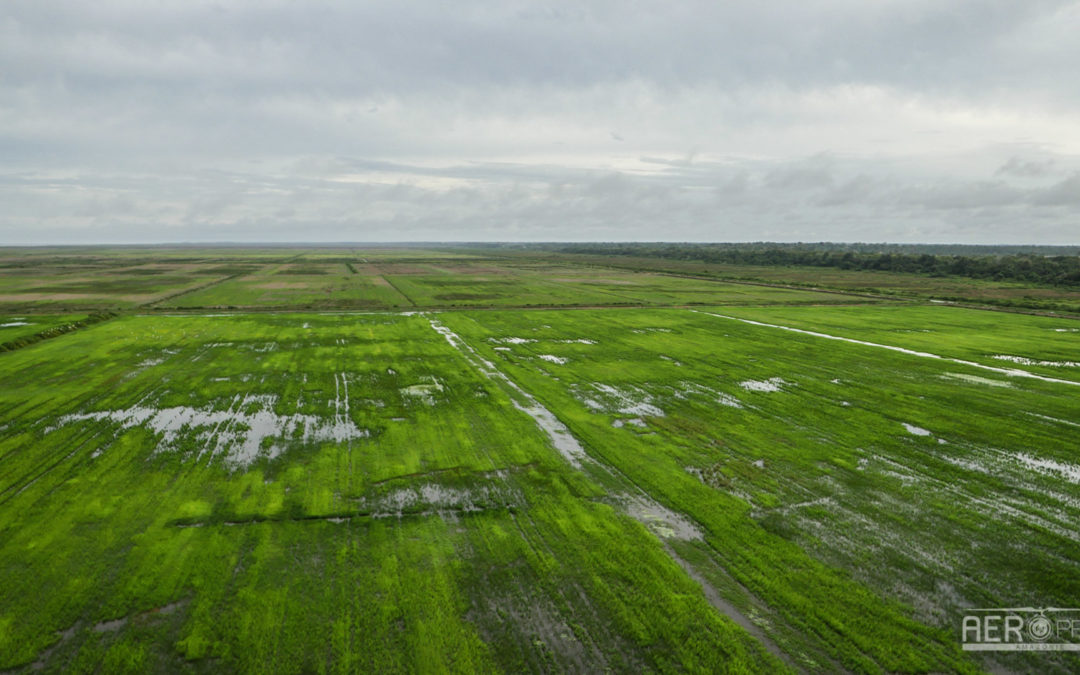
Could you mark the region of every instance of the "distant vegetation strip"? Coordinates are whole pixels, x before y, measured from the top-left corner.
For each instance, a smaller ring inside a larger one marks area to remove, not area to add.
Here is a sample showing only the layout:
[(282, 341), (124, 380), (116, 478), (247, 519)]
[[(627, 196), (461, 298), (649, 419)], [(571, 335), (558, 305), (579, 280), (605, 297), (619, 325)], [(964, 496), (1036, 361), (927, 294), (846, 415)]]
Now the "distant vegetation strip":
[(31, 345), (44, 340), (52, 338), (116, 317), (116, 313), (110, 312), (94, 313), (82, 320), (70, 323), (50, 327), (35, 334), (26, 336), (0, 344), (0, 352), (7, 352)]
[(177, 291), (155, 299), (145, 304), (149, 306), (159, 304), (174, 299), (178, 297), (207, 289), (238, 277), (243, 276), (243, 273), (234, 273), (197, 286), (181, 289)]
[[(554, 252), (614, 256), (638, 256), (700, 262), (746, 265), (826, 267), (850, 270), (864, 270), (927, 274), (933, 276), (958, 276), (976, 279), (1006, 280), (1075, 287), (1080, 285), (1080, 247), (1047, 247), (1043, 253), (1035, 252), (1039, 247), (1019, 247), (1020, 252), (1012, 252), (1011, 247), (972, 247), (972, 253), (933, 253), (938, 247), (904, 249), (901, 245), (843, 244), (789, 244), (767, 243), (732, 244), (617, 243), (588, 243), (584, 244), (539, 244), (518, 246)], [(948, 246), (940, 249), (950, 251), (962, 251), (964, 247)], [(924, 252), (901, 252), (907, 250)]]

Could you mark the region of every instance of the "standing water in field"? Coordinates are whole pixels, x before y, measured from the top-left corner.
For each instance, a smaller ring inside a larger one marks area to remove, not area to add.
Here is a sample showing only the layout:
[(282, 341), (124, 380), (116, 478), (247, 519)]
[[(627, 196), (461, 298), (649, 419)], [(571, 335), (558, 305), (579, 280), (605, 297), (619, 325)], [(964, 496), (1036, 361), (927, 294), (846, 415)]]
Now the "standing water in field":
[(473, 365), (487, 377), (500, 380), (514, 391), (518, 398), (523, 400), (524, 404), (511, 397), (514, 406), (530, 415), (536, 423), (549, 437), (556, 450), (575, 468), (581, 468), (581, 460), (587, 457), (584, 450), (565, 425), (554, 416), (551, 412), (494, 366), (491, 362), (484, 359), (470, 346), (455, 333), (432, 317), (430, 323), (433, 329), (439, 333)]
[(639, 496), (623, 498), (623, 505), (628, 515), (640, 522), (662, 539), (697, 540), (703, 539), (703, 534), (700, 528), (684, 516), (663, 506), (654, 500)]
[(756, 381), (754, 380), (747, 380), (740, 383), (740, 386), (747, 391), (762, 392), (777, 392), (781, 390), (782, 385), (787, 383), (781, 378), (775, 377), (767, 380)]
[[(429, 320), (433, 329), (443, 335), (452, 346), (459, 350), (466, 359), (488, 377), (500, 380), (527, 402), (523, 405), (511, 397), (514, 406), (527, 413), (548, 436), (553, 445), (573, 467), (581, 469), (586, 467), (604, 473), (617, 480), (626, 482), (627, 492), (619, 492), (611, 495), (623, 508), (628, 515), (642, 523), (660, 537), (689, 540), (702, 539), (702, 532), (689, 518), (662, 505), (615, 468), (589, 456), (567, 427), (548, 409), (488, 361), (484, 359), (456, 333), (433, 318)], [(594, 389), (615, 401), (623, 403), (626, 410), (639, 411), (643, 414), (663, 416), (662, 410), (650, 404), (632, 400), (627, 393), (609, 385), (593, 384)], [(631, 388), (636, 395), (646, 394), (641, 389)], [(643, 420), (635, 419), (630, 422), (644, 424)]]
[[(185, 406), (158, 408), (138, 404), (129, 408), (72, 414), (61, 417), (53, 429), (81, 422), (104, 421), (120, 425), (123, 430), (142, 426), (161, 437), (154, 452), (167, 452), (192, 441), (199, 449), (194, 459), (199, 459), (208, 451), (212, 457), (221, 457), (230, 468), (242, 470), (261, 457), (272, 459), (284, 452), (293, 441), (303, 444), (326, 441), (341, 443), (370, 436), (370, 431), (358, 427), (347, 417), (348, 403), (345, 399), (344, 415), (336, 412), (332, 420), (305, 414), (279, 415), (272, 410), (278, 399), (273, 395), (236, 395), (225, 410), (216, 410), (212, 407), (196, 408)], [(267, 438), (275, 441), (266, 445)]]
[(661, 417), (665, 415), (664, 410), (658, 406), (655, 397), (643, 388), (631, 385), (617, 386), (600, 383), (591, 383), (587, 388), (575, 385), (570, 386), (571, 392), (576, 398), (593, 411), (615, 413), (626, 415)]
[(433, 376), (428, 376), (424, 378), (425, 382), (401, 388), (400, 392), (403, 398), (418, 400), (429, 406), (435, 405), (435, 394), (440, 393), (445, 389), (438, 379)]
[(906, 431), (911, 434), (918, 436), (929, 436), (933, 433), (923, 428), (910, 424), (906, 423), (902, 423)]
[(1074, 361), (1063, 361), (1041, 360), (1012, 355), (1002, 355), (1000, 354), (991, 356), (995, 359), (1028, 366), (1042, 366), (1060, 368), (1071, 368), (1080, 367), (1080, 362)]

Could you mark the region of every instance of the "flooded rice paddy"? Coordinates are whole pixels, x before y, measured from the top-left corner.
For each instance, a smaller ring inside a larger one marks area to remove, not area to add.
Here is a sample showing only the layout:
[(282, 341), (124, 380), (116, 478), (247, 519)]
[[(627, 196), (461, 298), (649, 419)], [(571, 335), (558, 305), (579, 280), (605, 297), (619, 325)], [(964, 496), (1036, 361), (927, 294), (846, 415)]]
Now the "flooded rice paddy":
[[(959, 650), (949, 631), (964, 608), (1014, 601), (1064, 607), (1080, 589), (1080, 467), (1075, 440), (1080, 414), (1064, 357), (1031, 356), (1000, 369), (941, 349), (941, 354), (768, 321), (684, 310), (621, 310), (610, 312), (478, 312), (125, 317), (13, 355), (0, 394), (0, 560), (12, 591), (0, 593), (0, 668), (55, 668), (124, 657), (154, 670), (206, 666), (254, 673), (287, 663), (290, 670), (411, 670), (421, 644), (436, 662), (469, 670), (650, 671), (688, 662), (748, 671), (975, 671), (987, 664)], [(73, 348), (87, 355), (74, 367), (61, 356)], [(52, 602), (42, 588), (63, 588), (63, 602)], [(1060, 379), (1018, 367), (1062, 370)], [(941, 335), (914, 328), (895, 336)], [(1047, 669), (1069, 672), (1067, 656)]]

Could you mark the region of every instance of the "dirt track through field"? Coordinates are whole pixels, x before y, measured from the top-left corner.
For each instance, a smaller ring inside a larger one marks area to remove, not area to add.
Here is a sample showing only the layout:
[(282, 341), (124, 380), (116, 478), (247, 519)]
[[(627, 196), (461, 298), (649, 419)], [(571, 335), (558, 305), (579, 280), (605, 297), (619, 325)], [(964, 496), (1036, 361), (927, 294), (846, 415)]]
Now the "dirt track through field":
[[(618, 469), (591, 456), (572, 433), (552, 412), (492, 363), (484, 358), (460, 336), (431, 316), (429, 320), (433, 329), (440, 334), (475, 368), (487, 377), (499, 381), (512, 391), (511, 399), (515, 407), (531, 416), (562, 456), (576, 469), (598, 471), (626, 486), (623, 493), (610, 495), (611, 499), (623, 506), (626, 513), (643, 524), (660, 540), (669, 556), (696, 582), (700, 585), (707, 600), (713, 608), (758, 639), (767, 650), (790, 666), (796, 667), (791, 658), (755, 624), (732, 604), (726, 601), (712, 585), (685, 560), (676, 554), (664, 539), (668, 536), (689, 540), (703, 538), (701, 526), (684, 514), (674, 511), (659, 503), (646, 491)], [(660, 535), (649, 526), (661, 523), (667, 531), (680, 533), (675, 535)], [(743, 591), (750, 595), (750, 591), (744, 587)]]

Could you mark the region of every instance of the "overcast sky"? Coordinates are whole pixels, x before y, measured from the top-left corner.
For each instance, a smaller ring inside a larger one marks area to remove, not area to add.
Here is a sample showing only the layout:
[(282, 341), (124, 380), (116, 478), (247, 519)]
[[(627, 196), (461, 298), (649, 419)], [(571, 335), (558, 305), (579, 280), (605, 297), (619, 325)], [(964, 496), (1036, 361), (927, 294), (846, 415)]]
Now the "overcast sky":
[(737, 2), (471, 2), (374, 2), (138, 0), (0, 2), (0, 244), (237, 241), (461, 241), (500, 240), (857, 241), (1080, 244), (1080, 0), (808, 0)]

